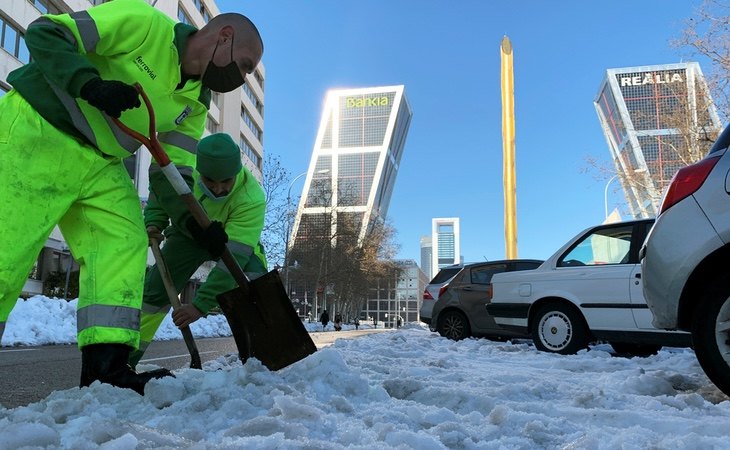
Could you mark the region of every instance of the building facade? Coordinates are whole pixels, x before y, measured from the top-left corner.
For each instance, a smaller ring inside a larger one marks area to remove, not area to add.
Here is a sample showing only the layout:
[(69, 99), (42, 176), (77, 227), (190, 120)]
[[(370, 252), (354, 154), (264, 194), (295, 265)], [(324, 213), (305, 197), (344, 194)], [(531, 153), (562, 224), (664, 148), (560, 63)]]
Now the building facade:
[(434, 276), (441, 268), (461, 262), (460, 245), (460, 218), (432, 218), (432, 251), (431, 270)]
[(683, 63), (623, 68), (607, 70), (596, 97), (594, 103), (609, 149), (614, 166), (620, 180), (631, 215), (636, 218), (654, 217), (657, 213), (663, 193), (677, 170), (702, 158), (716, 138), (722, 127), (698, 63)]
[(422, 236), (420, 239), (420, 263), (421, 268), (428, 278), (429, 280), (433, 278), (434, 274), (433, 275), (431, 267), (432, 261), (432, 238), (429, 236)]
[[(224, 94), (213, 93), (205, 134), (220, 132), (227, 133), (238, 140), (242, 154), (242, 161), (260, 181), (263, 167), (264, 91), (265, 69), (262, 63), (247, 78), (243, 88)], [(30, 56), (24, 41), (25, 31), (30, 23), (44, 14), (68, 13), (83, 10), (105, 2), (101, 0), (14, 0), (0, 2), (0, 45), (0, 95), (12, 88), (6, 81), (8, 73), (29, 62)], [(23, 289), (24, 296), (42, 293), (43, 283), (51, 274), (67, 273), (78, 269), (60, 232), (56, 226), (49, 238)], [(200, 28), (220, 12), (213, 0), (149, 0), (155, 7), (174, 19)], [(147, 172), (151, 159), (149, 152), (143, 149), (124, 161), (143, 203), (148, 197), (149, 184)], [(205, 268), (195, 276), (205, 276)], [(151, 253), (147, 261), (153, 262)]]
[(413, 260), (394, 260), (400, 270), (400, 274), (392, 279), (380, 279), (369, 291), (365, 310), (360, 313), (360, 321), (370, 324), (374, 324), (386, 328), (397, 328), (399, 318), (401, 324), (420, 321), (420, 309), (423, 298), (422, 294), (430, 279)]
[(360, 243), (374, 223), (386, 217), (412, 115), (411, 109), (402, 86), (395, 86), (340, 90), (332, 90), (327, 93), (321, 121), (290, 239), (290, 249), (307, 243), (310, 236), (322, 234), (336, 238), (339, 226), (346, 224), (355, 230)]
[[(327, 267), (331, 259), (326, 255), (340, 243), (355, 248), (361, 247), (366, 236), (382, 223), (386, 216), (412, 116), (412, 112), (404, 91), (404, 85), (328, 91), (326, 96), (322, 115), (303, 189), (299, 202), (287, 248), (289, 266), (301, 266), (301, 276), (289, 272), (288, 289), (299, 293), (306, 292), (309, 298), (326, 297), (329, 290), (326, 274), (335, 270)], [(317, 275), (303, 276), (306, 271), (314, 271)], [(317, 279), (320, 286), (311, 285)]]

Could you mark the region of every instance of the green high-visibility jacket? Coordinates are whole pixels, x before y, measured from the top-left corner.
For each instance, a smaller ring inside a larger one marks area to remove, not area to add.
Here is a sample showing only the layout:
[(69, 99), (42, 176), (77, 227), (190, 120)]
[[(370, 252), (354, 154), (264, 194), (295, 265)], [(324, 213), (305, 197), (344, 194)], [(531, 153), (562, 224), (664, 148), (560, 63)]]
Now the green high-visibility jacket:
[[(135, 153), (140, 144), (120, 130), (106, 114), (79, 98), (80, 92), (85, 83), (97, 77), (107, 80), (119, 80), (129, 84), (139, 83), (150, 99), (155, 111), (158, 136), (168, 154), (190, 183), (197, 143), (203, 133), (210, 100), (210, 91), (202, 85), (200, 79), (183, 79), (181, 72), (181, 58), (190, 35), (197, 31), (194, 27), (175, 22), (163, 13), (142, 0), (117, 0), (70, 14), (45, 15), (30, 24), (24, 37), (33, 61), (9, 74), (8, 81), (33, 107), (43, 117), (56, 127), (89, 143), (107, 155), (123, 158)], [(122, 112), (121, 121), (131, 128), (145, 135), (149, 134), (149, 121), (147, 109), (143, 106)], [(151, 176), (151, 183), (159, 183), (164, 177)]]
[[(268, 268), (263, 246), (259, 243), (264, 224), (266, 205), (265, 194), (261, 186), (247, 168), (243, 167), (238, 175), (231, 191), (225, 199), (216, 201), (208, 197), (199, 187), (198, 180), (201, 174), (194, 172), (195, 184), (194, 193), (211, 220), (221, 222), (229, 238), (228, 247), (243, 270), (252, 272), (265, 273)], [(193, 304), (205, 314), (217, 304), (216, 296), (237, 286), (235, 282), (222, 261), (218, 261), (205, 282), (197, 291)], [(154, 226), (160, 230), (165, 230), (165, 234), (178, 232), (178, 228), (173, 224), (167, 229), (169, 222), (168, 210), (174, 205), (162, 209), (153, 188), (144, 212), (145, 226)], [(184, 210), (184, 205), (180, 202), (173, 206)], [(191, 245), (198, 245), (191, 240)]]

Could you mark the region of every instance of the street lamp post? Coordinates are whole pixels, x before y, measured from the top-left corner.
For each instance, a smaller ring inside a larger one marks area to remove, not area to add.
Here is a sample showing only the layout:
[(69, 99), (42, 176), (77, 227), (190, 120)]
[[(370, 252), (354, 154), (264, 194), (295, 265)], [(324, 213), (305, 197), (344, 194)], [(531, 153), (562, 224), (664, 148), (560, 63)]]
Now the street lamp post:
[(286, 223), (286, 242), (284, 262), (284, 270), (285, 286), (288, 293), (289, 287), (289, 281), (288, 277), (289, 271), (289, 262), (288, 258), (291, 228), (291, 190), (295, 182), (299, 179), (307, 174), (307, 172), (303, 172), (295, 177), (291, 182), (288, 188), (287, 198)]
[(605, 186), (604, 193), (604, 201), (605, 219), (609, 218), (608, 217), (608, 204), (607, 195), (609, 186), (611, 182), (619, 176), (618, 174), (613, 175), (608, 181)]
[[(288, 277), (289, 271), (289, 260), (288, 256), (289, 252), (290, 238), (292, 222), (291, 213), (291, 191), (294, 184), (297, 180), (306, 175), (309, 172), (303, 172), (295, 177), (291, 182), (288, 188), (287, 194), (286, 231), (286, 244), (284, 262), (284, 280), (287, 293), (289, 290), (289, 281)], [(330, 169), (323, 169), (316, 172), (318, 174), (328, 173)], [(306, 297), (306, 290), (305, 295)]]

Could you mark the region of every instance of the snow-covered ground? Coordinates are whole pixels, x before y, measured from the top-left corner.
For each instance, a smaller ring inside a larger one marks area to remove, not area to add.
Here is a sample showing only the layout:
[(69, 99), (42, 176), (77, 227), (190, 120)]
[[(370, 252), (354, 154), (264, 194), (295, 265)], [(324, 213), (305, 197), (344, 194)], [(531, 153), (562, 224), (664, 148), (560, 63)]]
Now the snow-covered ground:
[[(181, 369), (174, 378), (151, 381), (143, 398), (132, 392), (97, 383), (88, 388), (57, 391), (41, 402), (9, 410), (0, 407), (0, 449), (30, 448), (107, 449), (181, 448), (200, 449), (371, 449), (376, 448), (429, 449), (504, 449), (561, 448), (565, 449), (730, 448), (730, 401), (707, 380), (690, 349), (666, 349), (649, 358), (612, 357), (609, 345), (599, 345), (572, 357), (540, 353), (527, 343), (503, 343), (473, 339), (457, 342), (446, 340), (417, 324), (406, 324), (402, 329), (338, 341), (303, 360), (277, 372), (270, 372), (254, 359), (242, 365), (234, 355), (206, 363), (203, 370)], [(11, 315), (2, 345), (75, 342), (74, 304), (37, 297), (19, 304)], [(226, 335), (227, 326), (223, 318), (215, 317), (193, 324), (194, 335)]]

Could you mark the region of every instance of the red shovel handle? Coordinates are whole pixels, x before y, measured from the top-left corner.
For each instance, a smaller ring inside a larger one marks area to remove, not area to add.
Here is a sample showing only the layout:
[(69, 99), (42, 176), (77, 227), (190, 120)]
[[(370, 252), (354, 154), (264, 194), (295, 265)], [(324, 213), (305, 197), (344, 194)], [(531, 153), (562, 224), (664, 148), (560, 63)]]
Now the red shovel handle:
[(134, 86), (143, 99), (147, 109), (149, 117), (149, 138), (134, 130), (128, 127), (117, 118), (111, 118), (114, 122), (122, 131), (136, 139), (146, 146), (160, 167), (164, 167), (170, 164), (171, 161), (157, 138), (155, 113), (153, 107), (149, 98), (139, 83), (135, 83)]

